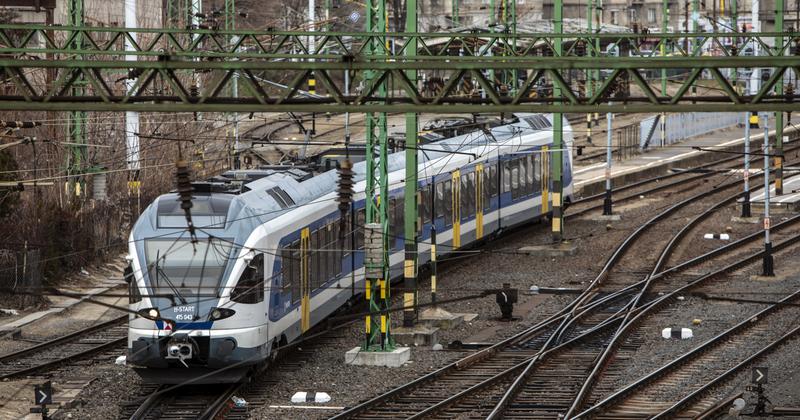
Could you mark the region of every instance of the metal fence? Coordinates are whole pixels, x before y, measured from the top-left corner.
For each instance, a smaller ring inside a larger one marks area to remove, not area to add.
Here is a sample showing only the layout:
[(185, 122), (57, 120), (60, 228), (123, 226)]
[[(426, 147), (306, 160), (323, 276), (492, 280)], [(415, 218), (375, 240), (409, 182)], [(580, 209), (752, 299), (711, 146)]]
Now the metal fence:
[(39, 291), (42, 285), (40, 254), (39, 250), (18, 251), (6, 249), (0, 249), (0, 295), (9, 295), (15, 292), (21, 292), (15, 299), (4, 299), (3, 305), (7, 307), (12, 306), (24, 307), (34, 305), (40, 302), (40, 298), (28, 293)]
[(731, 126), (745, 123), (744, 113), (673, 113), (666, 116), (665, 138), (662, 145), (660, 129), (660, 115), (647, 118), (640, 122), (640, 134), (639, 147), (643, 150), (652, 147), (657, 147), (674, 143), (691, 137), (700, 135)]
[(640, 131), (640, 124), (632, 124), (619, 128), (616, 132), (617, 141), (616, 148), (616, 157), (619, 161), (631, 158), (632, 157), (641, 153), (639, 145)]

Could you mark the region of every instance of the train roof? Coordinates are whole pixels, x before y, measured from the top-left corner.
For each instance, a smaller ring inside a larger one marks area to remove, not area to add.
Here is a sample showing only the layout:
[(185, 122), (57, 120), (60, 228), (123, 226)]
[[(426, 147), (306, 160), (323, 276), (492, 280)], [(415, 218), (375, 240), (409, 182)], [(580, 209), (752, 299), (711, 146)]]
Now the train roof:
[[(278, 166), (265, 169), (228, 171), (206, 182), (194, 183), (194, 193), (192, 214), (195, 226), (220, 228), (221, 223), (235, 237), (237, 232), (250, 231), (257, 226), (277, 217), (294, 207), (308, 203), (334, 191), (337, 186), (338, 175), (335, 169), (315, 175), (308, 167)], [(455, 152), (506, 141), (514, 137), (538, 131), (549, 130), (552, 126), (552, 115), (536, 114), (516, 114), (516, 119), (507, 124), (426, 144), (419, 154), (419, 164), (449, 155)], [(186, 222), (175, 193), (159, 196), (154, 203), (156, 228), (186, 227)], [(387, 163), (389, 172), (404, 170), (405, 152), (398, 152), (389, 155)], [(364, 181), (366, 175), (366, 161), (354, 164), (354, 182)], [(234, 221), (240, 226), (231, 226)]]

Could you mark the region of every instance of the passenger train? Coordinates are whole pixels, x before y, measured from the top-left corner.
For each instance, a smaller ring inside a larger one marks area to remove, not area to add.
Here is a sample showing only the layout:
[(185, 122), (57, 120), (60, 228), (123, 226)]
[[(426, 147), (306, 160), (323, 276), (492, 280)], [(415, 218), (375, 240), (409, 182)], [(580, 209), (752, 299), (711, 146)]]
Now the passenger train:
[[(194, 184), (192, 215), (197, 241), (192, 243), (177, 192), (160, 196), (144, 211), (130, 232), (127, 275), (130, 291), (130, 315), (127, 360), (147, 382), (176, 383), (191, 379), (199, 383), (235, 382), (276, 354), (274, 349), (303, 335), (307, 331), (364, 290), (363, 227), (365, 220), (365, 162), (354, 164), (355, 193), (346, 224), (341, 223), (336, 194), (338, 175), (335, 169), (317, 175), (298, 168), (230, 171), (208, 181)], [(419, 153), (419, 264), (428, 263), (431, 226), (436, 226), (438, 251), (442, 256), (549, 213), (552, 201), (550, 171), (552, 144), (552, 114), (517, 114), (509, 123), (481, 131), (427, 143)], [(388, 155), (391, 278), (402, 276), (403, 248), (404, 151)], [(563, 195), (568, 203), (573, 193), (571, 152), (563, 154)], [(563, 119), (565, 151), (571, 150), (573, 135), (567, 119)], [(343, 247), (338, 234), (344, 225), (347, 239)]]

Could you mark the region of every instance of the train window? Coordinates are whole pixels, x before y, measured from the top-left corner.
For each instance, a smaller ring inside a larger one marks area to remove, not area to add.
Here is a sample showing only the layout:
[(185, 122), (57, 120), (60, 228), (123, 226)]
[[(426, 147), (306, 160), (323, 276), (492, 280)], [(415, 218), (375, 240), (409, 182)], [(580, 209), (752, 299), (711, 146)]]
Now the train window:
[(345, 223), (341, 226), (343, 239), (342, 243), (343, 249), (343, 258), (347, 257), (350, 253), (350, 251), (354, 246), (353, 242), (352, 218), (354, 217), (352, 213), (348, 213), (345, 217)]
[(483, 172), (482, 189), (481, 193), (483, 200), (483, 210), (488, 211), (491, 206), (491, 197), (492, 189), (491, 172), (490, 167), (486, 166)]
[(366, 223), (366, 211), (364, 207), (358, 210), (356, 217), (355, 235), (356, 239), (356, 250), (364, 250), (364, 227)]
[(329, 280), (335, 277), (337, 273), (335, 271), (336, 252), (337, 246), (336, 239), (334, 235), (334, 229), (332, 223), (327, 225), (326, 232), (326, 244), (325, 257), (327, 264), (327, 271), (325, 279)]
[(317, 283), (318, 287), (323, 284), (329, 279), (328, 266), (328, 257), (329, 253), (327, 251), (328, 247), (327, 234), (327, 226), (322, 226), (319, 231), (319, 249), (317, 250), (319, 267), (318, 271), (319, 273), (319, 277)]
[(280, 252), (281, 262), (281, 295), (284, 296), (291, 292), (294, 278), (293, 277), (292, 268), (295, 264), (292, 260), (292, 254), (291, 245), (287, 245), (282, 247)]
[(468, 173), (460, 176), (460, 200), (461, 217), (469, 217), (469, 210), (468, 177)]
[(329, 247), (330, 251), (329, 260), (331, 277), (337, 277), (341, 271), (342, 249), (342, 245), (338, 235), (339, 231), (339, 221), (337, 220), (332, 223), (329, 227), (330, 235), (330, 243)]
[(435, 214), (435, 218), (439, 218), (443, 217), (445, 213), (444, 188), (444, 182), (437, 182), (436, 185), (436, 193), (434, 206)]
[(419, 216), (422, 220), (422, 224), (430, 223), (431, 218), (430, 197), (430, 187), (431, 186), (427, 185), (419, 191), (419, 200), (418, 204), (419, 212)]
[(498, 165), (493, 165), (490, 167), (491, 177), (490, 187), (491, 191), (491, 197), (495, 197), (499, 194)]
[(402, 193), (396, 198), (396, 215), (395, 219), (396, 223), (395, 235), (390, 239), (391, 243), (397, 243), (393, 241), (395, 241), (404, 238), (404, 225), (405, 217), (404, 198), (404, 194)]
[(311, 273), (310, 283), (312, 290), (317, 288), (321, 281), (323, 274), (321, 261), (321, 249), (320, 230), (314, 230), (311, 235), (310, 249), (311, 261), (311, 265), (310, 269)]
[(515, 160), (512, 164), (510, 176), (512, 199), (516, 199), (519, 195), (519, 168)]
[(290, 245), (291, 257), (290, 256), (291, 269), (291, 287), (292, 303), (296, 303), (300, 301), (301, 293), (301, 285), (302, 271), (303, 269), (301, 256), (300, 241), (296, 241)]
[(444, 209), (445, 225), (448, 226), (452, 225), (453, 213), (452, 188), (452, 184), (451, 180), (444, 181), (444, 194), (443, 205)]
[(397, 203), (396, 199), (392, 198), (389, 202), (388, 212), (387, 216), (389, 220), (388, 223), (388, 231), (390, 248), (396, 238), (398, 228), (397, 223)]
[(230, 297), (231, 301), (239, 303), (252, 304), (258, 303), (264, 301), (264, 258), (263, 254), (258, 254), (247, 264), (245, 269), (234, 288), (231, 292)]
[(519, 181), (520, 191), (518, 195), (521, 196), (526, 195), (528, 187), (527, 178), (527, 169), (524, 158), (518, 159), (519, 173)]
[(534, 165), (535, 187), (536, 191), (541, 191), (542, 167), (542, 154), (537, 152), (534, 156)]
[(475, 178), (476, 174), (474, 172), (468, 174), (467, 179), (467, 189), (466, 189), (468, 200), (467, 208), (468, 210), (468, 216), (474, 216), (476, 213), (476, 191)]
[(511, 191), (511, 162), (507, 161), (503, 163), (502, 181), (503, 187), (502, 192), (507, 193)]
[(317, 256), (317, 277), (314, 284), (317, 289), (321, 285), (326, 282), (328, 278), (327, 273), (327, 254), (326, 249), (327, 245), (326, 240), (326, 229), (323, 225), (317, 232), (318, 239), (317, 240), (317, 246), (315, 252)]
[(526, 172), (527, 180), (527, 193), (531, 194), (536, 191), (534, 175), (533, 160), (532, 156), (528, 155), (525, 159)]
[(124, 268), (123, 279), (128, 284), (129, 298), (129, 303), (136, 303), (142, 301), (142, 296), (138, 287), (136, 279), (134, 275), (134, 271), (131, 264), (129, 264)]

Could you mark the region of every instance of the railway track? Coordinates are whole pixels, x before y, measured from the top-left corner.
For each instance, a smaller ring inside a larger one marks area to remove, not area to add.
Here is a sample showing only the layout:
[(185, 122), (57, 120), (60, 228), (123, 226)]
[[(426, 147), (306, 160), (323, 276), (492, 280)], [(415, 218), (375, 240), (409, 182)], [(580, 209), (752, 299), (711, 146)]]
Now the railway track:
[[(542, 360), (543, 353), (554, 345), (562, 351), (568, 348), (566, 344), (577, 345), (571, 353), (565, 355), (565, 360), (594, 359), (587, 354), (597, 355), (597, 351), (584, 351), (588, 348), (604, 348), (604, 341), (611, 337), (606, 328), (628, 304), (630, 297), (622, 294), (601, 296), (591, 290), (596, 286), (606, 281), (615, 266), (621, 261), (622, 257), (640, 238), (647, 229), (682, 208), (688, 208), (700, 198), (717, 194), (722, 188), (698, 194), (670, 207), (643, 225), (626, 239), (611, 256), (601, 272), (586, 291), (563, 310), (525, 331), (476, 354), (452, 364), (344, 412), (334, 418), (421, 418), (440, 413), (446, 416), (463, 415), (469, 412), (478, 415), (487, 414), (485, 403), (497, 394), (497, 390), (508, 386), (509, 379), (526, 377), (518, 373), (531, 364)], [(544, 376), (563, 379), (563, 374), (557, 374), (559, 363), (554, 363)], [(668, 248), (673, 249), (676, 243), (672, 243)], [(598, 335), (588, 333), (603, 331)]]
[(36, 345), (16, 352), (0, 356), (0, 380), (13, 378), (49, 370), (74, 361), (83, 359), (111, 350), (117, 351), (124, 346), (127, 339), (127, 327), (126, 322), (129, 316), (125, 315)]
[[(613, 199), (615, 204), (638, 200), (641, 195), (648, 195), (657, 192), (681, 187), (688, 188), (693, 183), (703, 182), (723, 170), (732, 170), (738, 168), (741, 164), (742, 156), (733, 156), (696, 166), (683, 172), (672, 172), (642, 180), (622, 186), (613, 188)], [(568, 218), (581, 216), (603, 208), (602, 202), (593, 205), (604, 198), (604, 192), (577, 199), (571, 203), (569, 212), (564, 216)], [(800, 151), (800, 146), (795, 145), (786, 149), (785, 154)], [(669, 182), (664, 182), (674, 178), (678, 178)], [(721, 164), (722, 168), (714, 168)], [(656, 184), (655, 186), (647, 187), (651, 184)]]
[[(225, 418), (230, 420), (249, 419), (251, 412), (263, 406), (266, 401), (265, 397), (277, 383), (274, 378), (275, 374), (289, 374), (298, 370), (313, 357), (318, 349), (332, 344), (341, 337), (330, 333), (326, 333), (309, 341), (290, 345), (283, 350), (276, 363), (253, 375), (245, 383), (214, 385), (160, 385), (149, 384), (141, 386), (130, 402), (122, 403), (119, 416), (119, 420), (194, 419), (207, 420)], [(233, 400), (234, 395), (246, 401), (246, 405), (237, 406)]]
[[(579, 417), (610, 418), (645, 418), (675, 416), (695, 418), (717, 404), (713, 399), (697, 401), (703, 393), (707, 393), (758, 357), (762, 356), (797, 335), (800, 329), (790, 324), (800, 313), (799, 307), (777, 304), (772, 304), (681, 356), (671, 361), (648, 375), (606, 398), (581, 413)], [(800, 289), (782, 299), (781, 303), (797, 303), (800, 299)]]

